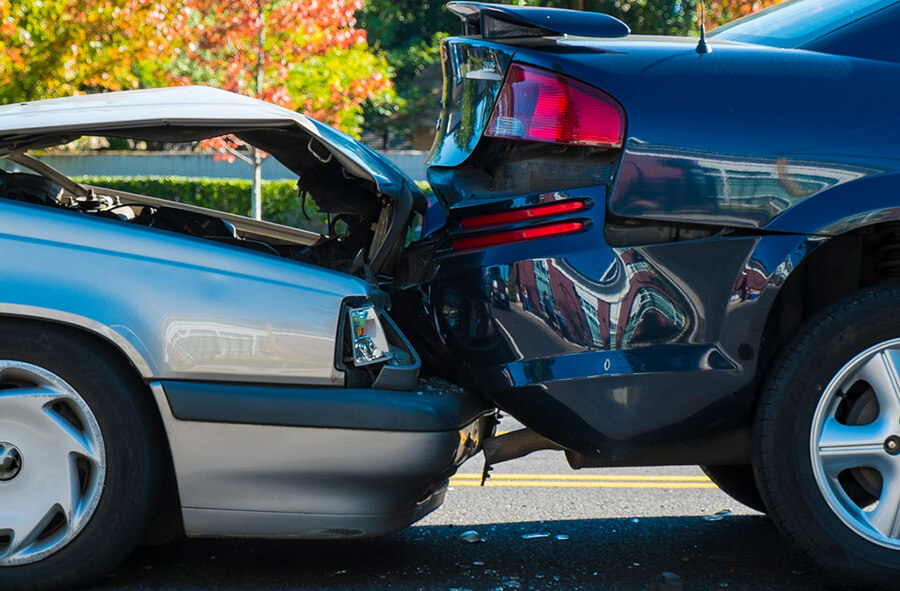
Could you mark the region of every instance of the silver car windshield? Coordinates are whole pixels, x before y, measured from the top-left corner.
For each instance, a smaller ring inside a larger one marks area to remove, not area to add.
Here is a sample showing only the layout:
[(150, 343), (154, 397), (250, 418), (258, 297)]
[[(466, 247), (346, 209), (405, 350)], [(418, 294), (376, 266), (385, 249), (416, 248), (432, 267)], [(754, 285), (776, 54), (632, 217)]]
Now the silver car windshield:
[(824, 35), (896, 3), (896, 0), (788, 0), (782, 3), (732, 22), (716, 29), (710, 36), (722, 40), (750, 43), (782, 48), (798, 48)]

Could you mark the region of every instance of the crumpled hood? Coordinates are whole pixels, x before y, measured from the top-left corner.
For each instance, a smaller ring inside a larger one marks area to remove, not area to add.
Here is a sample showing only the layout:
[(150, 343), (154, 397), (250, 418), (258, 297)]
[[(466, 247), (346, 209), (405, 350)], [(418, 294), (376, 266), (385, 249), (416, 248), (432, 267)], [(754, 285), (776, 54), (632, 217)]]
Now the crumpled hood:
[(274, 155), (299, 176), (317, 158), (324, 161), (334, 157), (349, 174), (374, 183), (378, 192), (394, 196), (401, 192), (404, 182), (415, 185), (384, 157), (343, 133), (300, 114), (269, 103), (226, 91), (204, 86), (179, 87), (94, 94), (0, 106), (0, 157), (55, 145), (86, 135), (96, 134), (142, 140), (194, 141), (231, 133), (240, 137), (243, 131), (252, 133), (255, 144)]

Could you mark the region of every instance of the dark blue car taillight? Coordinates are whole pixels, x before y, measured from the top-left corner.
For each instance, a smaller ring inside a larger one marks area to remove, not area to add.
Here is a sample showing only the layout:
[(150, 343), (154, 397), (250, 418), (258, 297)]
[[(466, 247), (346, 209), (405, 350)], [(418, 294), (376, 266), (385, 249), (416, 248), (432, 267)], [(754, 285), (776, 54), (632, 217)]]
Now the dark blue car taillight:
[(625, 114), (621, 105), (606, 93), (585, 83), (548, 70), (514, 63), (510, 67), (485, 132), (486, 136), (560, 144), (619, 148), (623, 146), (625, 127)]

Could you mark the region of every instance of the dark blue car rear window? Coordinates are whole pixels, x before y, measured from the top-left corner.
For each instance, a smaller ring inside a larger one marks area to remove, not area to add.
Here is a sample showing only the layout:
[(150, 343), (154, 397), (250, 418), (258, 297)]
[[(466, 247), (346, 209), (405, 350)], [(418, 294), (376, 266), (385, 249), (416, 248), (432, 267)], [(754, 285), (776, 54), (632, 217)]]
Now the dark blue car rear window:
[(770, 8), (737, 20), (715, 30), (710, 35), (716, 39), (764, 45), (783, 48), (796, 48), (893, 4), (897, 0), (788, 0)]

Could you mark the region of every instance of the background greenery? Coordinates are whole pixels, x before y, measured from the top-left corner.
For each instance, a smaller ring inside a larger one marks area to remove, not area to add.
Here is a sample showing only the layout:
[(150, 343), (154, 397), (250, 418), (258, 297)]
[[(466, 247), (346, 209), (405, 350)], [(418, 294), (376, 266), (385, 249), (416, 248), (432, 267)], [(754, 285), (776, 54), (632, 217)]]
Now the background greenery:
[[(439, 39), (460, 32), (459, 19), (444, 8), (444, 0), (331, 0), (322, 3), (303, 0), (21, 0), (0, 0), (0, 104), (94, 92), (196, 83), (209, 84), (258, 97), (323, 120), (357, 137), (363, 129), (384, 133), (388, 127), (407, 136), (420, 122), (433, 120), (439, 76), (420, 77), (426, 68), (439, 64)], [(636, 34), (697, 35), (699, 0), (511, 0), (515, 3), (605, 12), (624, 20)], [(778, 0), (707, 0), (709, 28), (772, 4)]]
[[(425, 104), (430, 98), (417, 80), (424, 70), (440, 62), (439, 41), (443, 36), (460, 34), (460, 20), (446, 9), (442, 0), (368, 0), (357, 16), (358, 25), (366, 31), (369, 45), (383, 56), (392, 69), (395, 95), (392, 101), (369, 102), (364, 109), (365, 128), (381, 131), (388, 126), (401, 133), (408, 133), (414, 124), (412, 119), (416, 113), (432, 105)], [(512, 0), (511, 4), (534, 5), (604, 12), (623, 20), (637, 34), (699, 35), (699, 0)], [(707, 28), (711, 28), (772, 4), (778, 0), (710, 0), (706, 2)]]
[(384, 58), (391, 68), (395, 94), (391, 101), (371, 101), (363, 108), (366, 129), (382, 132), (388, 126), (401, 133), (408, 133), (415, 123), (409, 119), (423, 109), (431, 106), (428, 90), (417, 83), (417, 79), (426, 67), (440, 63), (440, 39), (445, 36), (458, 33), (460, 29), (460, 19), (445, 9), (443, 0), (368, 0), (357, 16), (358, 25), (366, 31), (369, 45)]
[[(73, 178), (78, 183), (98, 186), (190, 204), (245, 216), (250, 214), (250, 180), (239, 179), (140, 176), (84, 176)], [(295, 181), (280, 180), (262, 182), (263, 207), (263, 219), (286, 225), (324, 233), (327, 228), (327, 216), (318, 211), (313, 200), (307, 200), (305, 210), (309, 218), (303, 213), (303, 208)], [(431, 190), (425, 182), (419, 182), (420, 188), (427, 192)]]
[[(102, 177), (75, 177), (76, 182), (136, 193), (246, 216), (250, 214), (250, 180), (237, 179), (172, 177), (136, 176), (106, 176)], [(327, 227), (327, 218), (320, 213), (312, 200), (307, 200), (305, 208), (311, 219), (305, 218), (295, 181), (262, 181), (263, 219), (290, 226), (304, 228), (322, 233)]]

